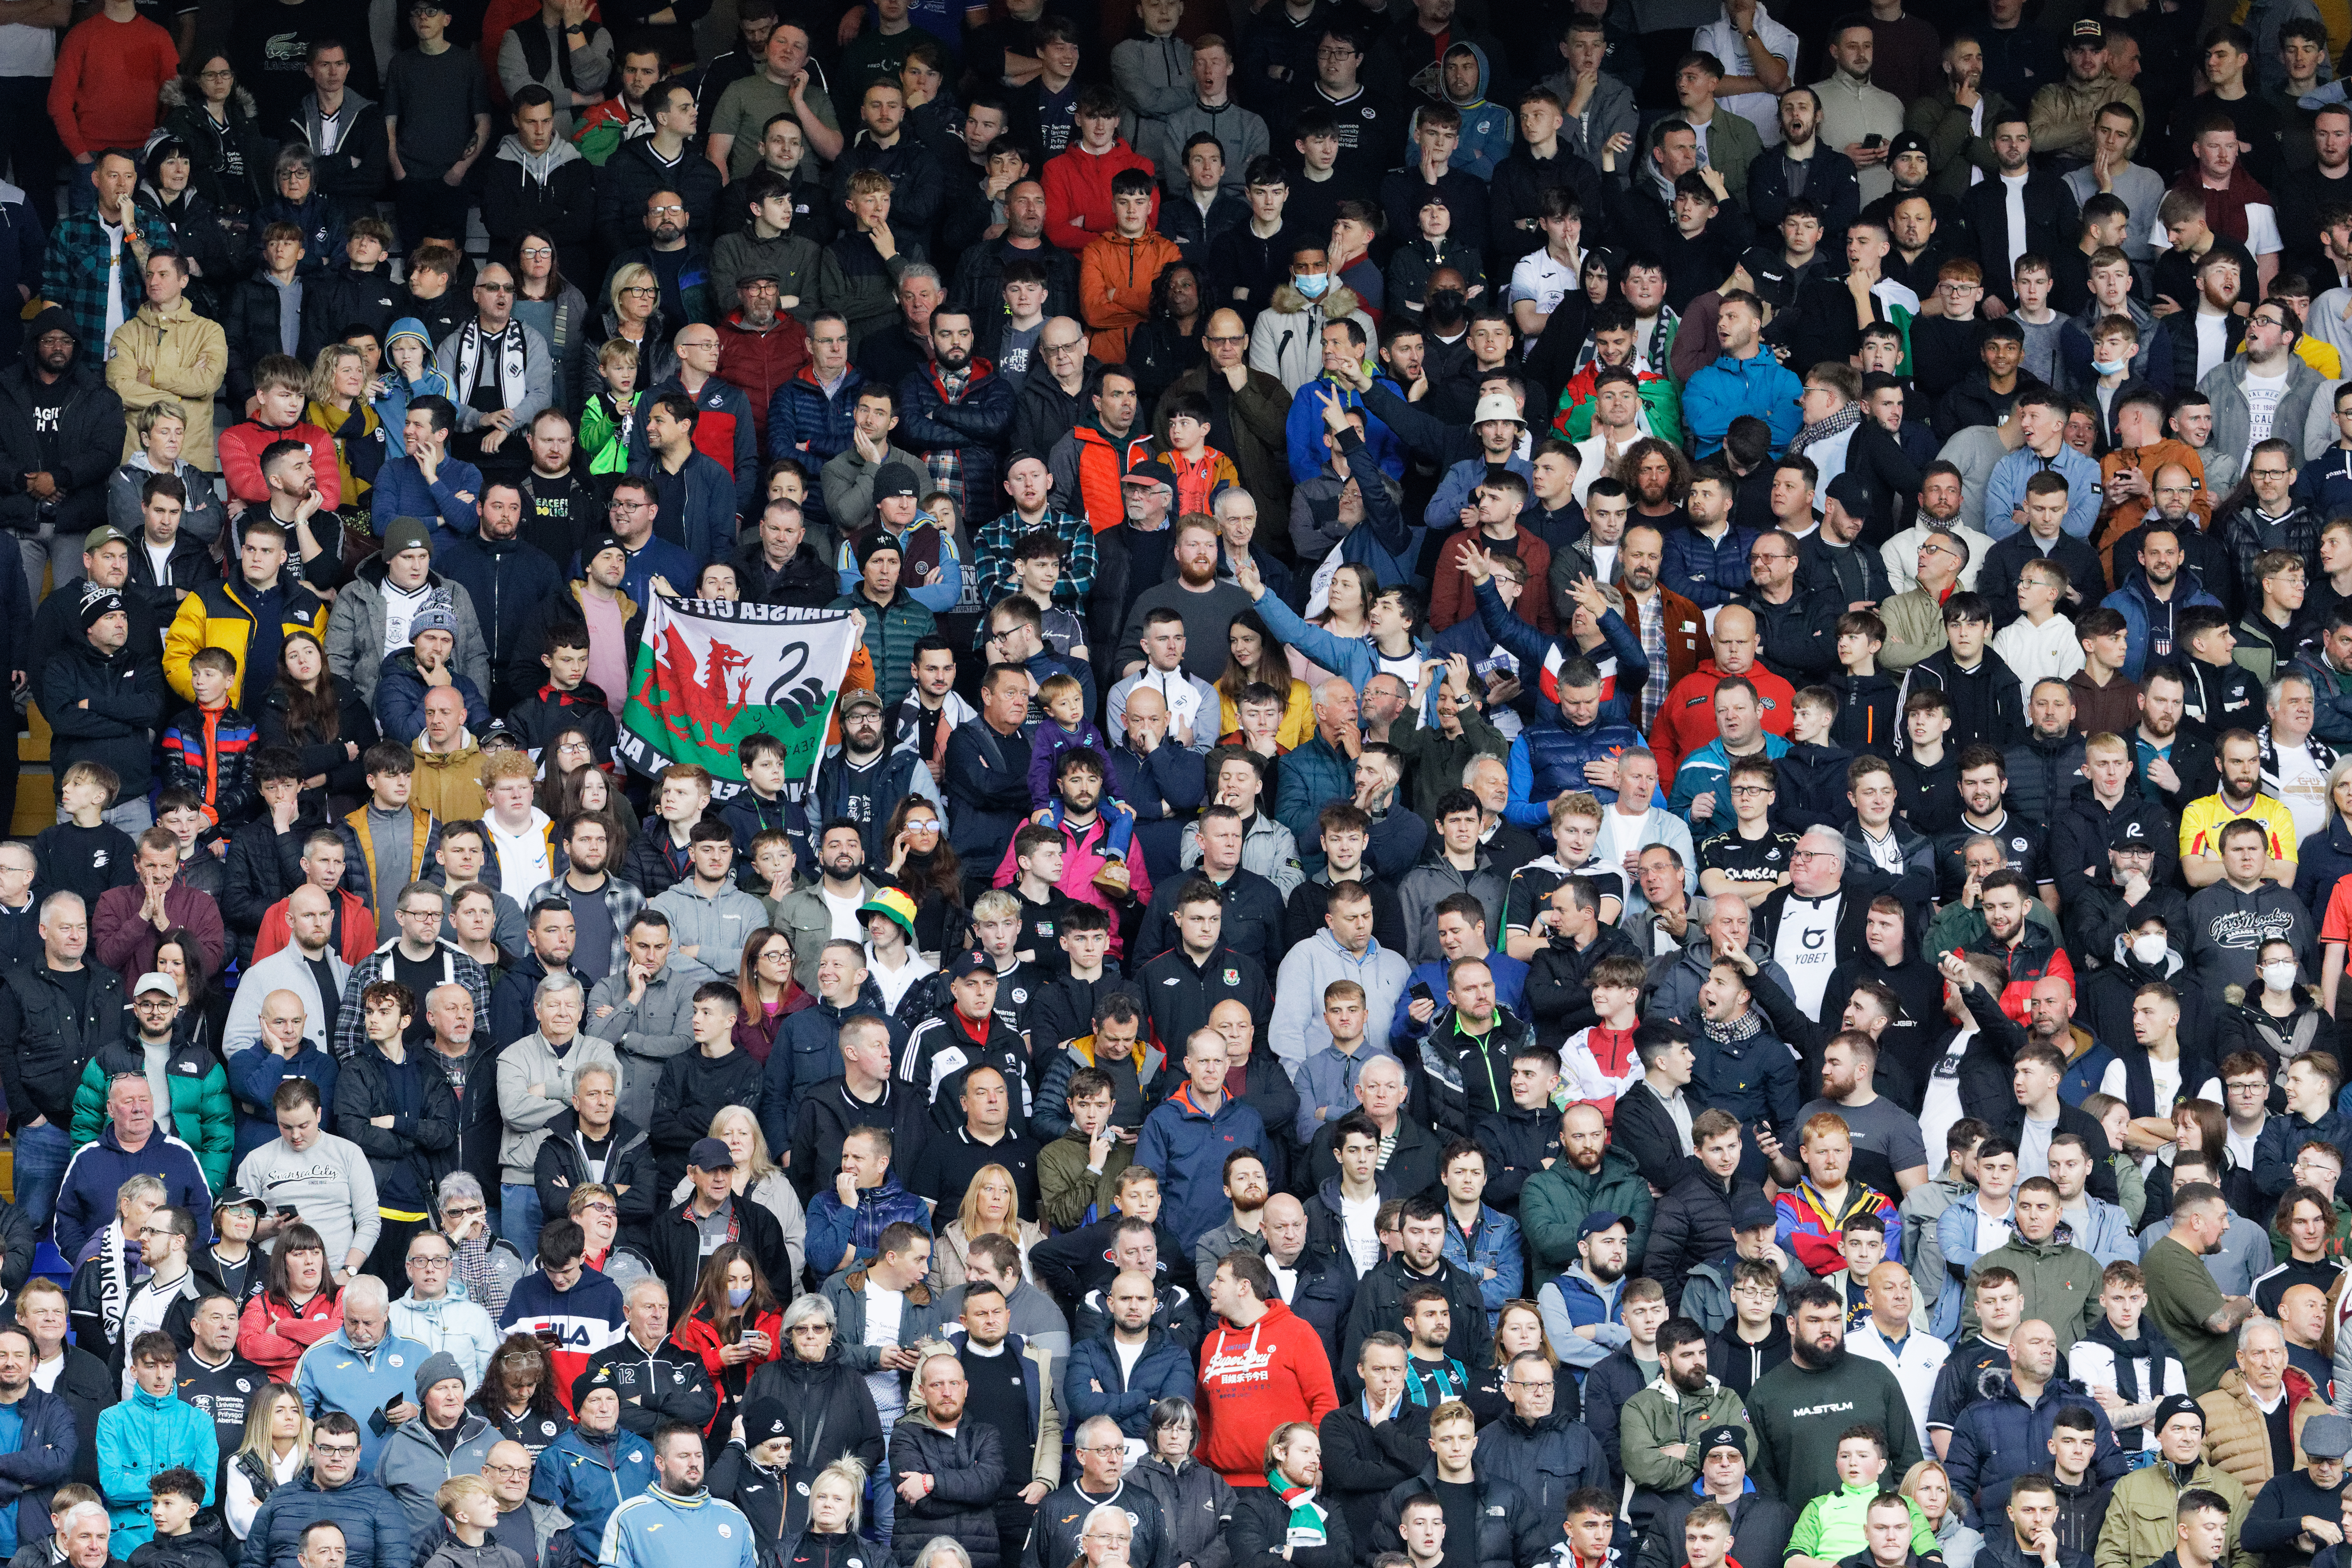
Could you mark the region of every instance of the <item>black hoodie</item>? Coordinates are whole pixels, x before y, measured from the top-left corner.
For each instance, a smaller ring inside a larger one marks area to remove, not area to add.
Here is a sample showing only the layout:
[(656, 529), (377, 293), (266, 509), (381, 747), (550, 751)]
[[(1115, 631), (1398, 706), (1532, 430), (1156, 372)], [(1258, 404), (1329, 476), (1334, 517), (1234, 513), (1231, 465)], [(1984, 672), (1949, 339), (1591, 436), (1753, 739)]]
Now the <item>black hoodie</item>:
[[(55, 522), (58, 533), (83, 533), (105, 521), (105, 489), (121, 458), (122, 411), (119, 398), (103, 382), (101, 348), (94, 356), (68, 310), (52, 304), (26, 324), (19, 362), (0, 372), (0, 525), (22, 533), (36, 532), (44, 521)], [(75, 339), (74, 356), (56, 384), (42, 384), (35, 368), (38, 340), (58, 330)], [(46, 471), (56, 480), (57, 493), (40, 501), (25, 487), (25, 475)]]

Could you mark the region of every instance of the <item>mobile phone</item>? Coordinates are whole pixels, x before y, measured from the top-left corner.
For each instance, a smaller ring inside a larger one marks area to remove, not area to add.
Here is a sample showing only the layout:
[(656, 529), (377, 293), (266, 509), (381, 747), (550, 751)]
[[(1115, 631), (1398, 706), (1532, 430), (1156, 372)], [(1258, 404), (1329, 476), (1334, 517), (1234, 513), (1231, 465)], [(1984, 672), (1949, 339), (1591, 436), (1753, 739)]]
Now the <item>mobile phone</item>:
[(1414, 1001), (1433, 1002), (1434, 998), (1432, 989), (1426, 982), (1415, 982), (1410, 988), (1410, 995)]
[(276, 1212), (278, 1218), (283, 1222), (291, 1223), (299, 1220), (299, 1211), (291, 1206), (280, 1205)]
[(1885, 144), (1885, 139), (1883, 134), (1874, 132), (1864, 139), (1862, 144), (1865, 149), (1875, 149)]

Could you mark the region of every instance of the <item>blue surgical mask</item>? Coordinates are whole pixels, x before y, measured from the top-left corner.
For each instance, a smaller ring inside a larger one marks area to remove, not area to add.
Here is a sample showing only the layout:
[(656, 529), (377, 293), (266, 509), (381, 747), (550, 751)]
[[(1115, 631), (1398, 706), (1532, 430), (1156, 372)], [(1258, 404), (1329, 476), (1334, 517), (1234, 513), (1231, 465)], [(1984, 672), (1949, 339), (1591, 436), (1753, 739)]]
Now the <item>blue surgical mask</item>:
[(2102, 376), (2122, 374), (2126, 369), (2128, 362), (2110, 362), (2094, 361), (2095, 371)]
[(740, 1309), (746, 1304), (751, 1292), (751, 1287), (730, 1287), (728, 1290), (730, 1307)]
[(1326, 291), (1328, 286), (1328, 276), (1325, 273), (1318, 272), (1294, 276), (1292, 282), (1301, 294), (1309, 299), (1319, 299)]

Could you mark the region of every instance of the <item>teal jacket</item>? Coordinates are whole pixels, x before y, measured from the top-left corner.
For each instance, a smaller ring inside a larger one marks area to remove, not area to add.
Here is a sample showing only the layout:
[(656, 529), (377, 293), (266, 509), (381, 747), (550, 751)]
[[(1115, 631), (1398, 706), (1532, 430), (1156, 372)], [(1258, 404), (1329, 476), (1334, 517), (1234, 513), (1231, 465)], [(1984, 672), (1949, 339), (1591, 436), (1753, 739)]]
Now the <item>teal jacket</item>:
[(165, 1469), (184, 1465), (204, 1479), (206, 1503), (216, 1502), (212, 1490), (220, 1458), (213, 1419), (170, 1393), (158, 1396), (135, 1386), (129, 1399), (104, 1408), (98, 1416), (96, 1436), (100, 1484), (115, 1531), (112, 1554), (121, 1557), (152, 1538), (150, 1479)]
[[(171, 1133), (191, 1148), (209, 1186), (217, 1193), (230, 1174), (236, 1131), (234, 1105), (224, 1069), (205, 1047), (183, 1036), (174, 1040), (164, 1068), (171, 1093)], [(116, 1074), (144, 1071), (144, 1063), (134, 1035), (128, 1042), (102, 1047), (85, 1068), (75, 1095), (72, 1136), (76, 1146), (95, 1142), (106, 1121), (106, 1086)]]

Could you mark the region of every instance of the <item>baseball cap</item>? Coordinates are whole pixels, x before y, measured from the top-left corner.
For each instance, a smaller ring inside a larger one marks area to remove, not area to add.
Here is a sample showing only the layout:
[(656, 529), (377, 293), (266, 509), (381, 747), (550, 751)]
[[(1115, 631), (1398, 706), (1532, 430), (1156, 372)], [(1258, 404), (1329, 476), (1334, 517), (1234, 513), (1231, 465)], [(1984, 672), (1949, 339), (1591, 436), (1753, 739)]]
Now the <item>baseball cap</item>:
[(1615, 1226), (1626, 1226), (1630, 1232), (1631, 1226), (1622, 1216), (1612, 1210), (1601, 1209), (1589, 1212), (1579, 1226), (1576, 1238), (1580, 1241)]
[(854, 689), (844, 693), (837, 703), (838, 711), (845, 713), (852, 709), (872, 708), (878, 710), (884, 706), (877, 692), (871, 689)]
[(133, 998), (154, 992), (159, 992), (176, 999), (178, 995), (177, 984), (168, 976), (159, 972), (149, 972), (140, 978), (133, 989), (132, 994)]
[(1735, 1232), (1745, 1231), (1777, 1226), (1777, 1211), (1772, 1204), (1759, 1194), (1749, 1194), (1739, 1202), (1732, 1215), (1732, 1227)]
[(2135, 849), (2153, 852), (2157, 846), (2147, 824), (2137, 816), (2125, 816), (2111, 821), (2107, 837), (2108, 847), (2112, 849)]
[(735, 1162), (731, 1150), (723, 1140), (714, 1137), (705, 1137), (695, 1142), (689, 1151), (688, 1163), (695, 1168), (706, 1172), (734, 1169)]
[(2104, 47), (2105, 42), (2104, 26), (2097, 17), (2083, 17), (2073, 24), (2069, 44), (2069, 47)]
[(129, 544), (129, 535), (123, 531), (110, 525), (102, 525), (90, 531), (86, 537), (83, 547), (84, 553), (94, 553), (105, 544), (119, 542)]
[(950, 972), (951, 980), (959, 980), (977, 974), (995, 975), (996, 971), (992, 962), (984, 952), (977, 951), (966, 951), (954, 961)]

